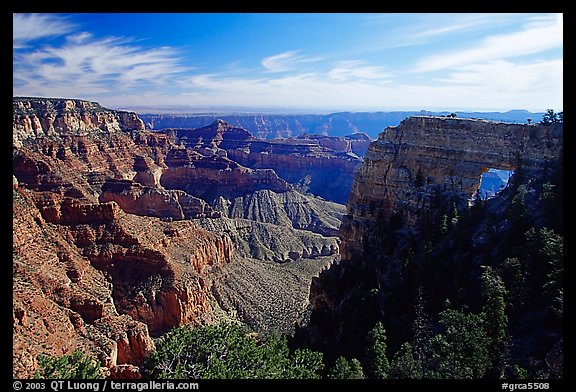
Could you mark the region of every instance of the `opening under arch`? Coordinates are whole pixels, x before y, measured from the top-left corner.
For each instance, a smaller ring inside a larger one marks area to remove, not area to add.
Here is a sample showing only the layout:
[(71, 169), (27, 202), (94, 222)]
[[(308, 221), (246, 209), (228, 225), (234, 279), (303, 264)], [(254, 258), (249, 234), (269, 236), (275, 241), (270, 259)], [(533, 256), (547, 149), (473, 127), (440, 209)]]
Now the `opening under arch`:
[(508, 183), (514, 172), (513, 170), (498, 169), (494, 168), (489, 168), (489, 170), (483, 173), (481, 177), (481, 182), (477, 192), (482, 200), (486, 200), (495, 196), (499, 192), (507, 187)]

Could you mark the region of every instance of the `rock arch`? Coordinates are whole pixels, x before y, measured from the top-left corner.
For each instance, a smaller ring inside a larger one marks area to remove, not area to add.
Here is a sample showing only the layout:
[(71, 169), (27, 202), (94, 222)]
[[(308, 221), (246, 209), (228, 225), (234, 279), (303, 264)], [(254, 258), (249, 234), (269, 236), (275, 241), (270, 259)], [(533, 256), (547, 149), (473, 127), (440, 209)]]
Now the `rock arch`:
[(480, 184), (481, 175), (490, 168), (509, 170), (516, 170), (519, 161), (526, 170), (543, 166), (548, 161), (556, 159), (562, 154), (563, 136), (563, 124), (543, 125), (529, 125), (502, 123), (483, 120), (424, 116), (416, 116), (405, 119), (397, 126), (388, 128), (380, 134), (377, 140), (371, 143), (362, 165), (356, 175), (348, 203), (348, 213), (341, 227), (341, 237), (349, 240), (343, 242), (342, 258), (347, 258), (347, 251), (354, 242), (358, 242), (374, 222), (376, 215), (390, 217), (399, 212), (410, 221), (415, 219), (416, 213), (434, 185), (449, 191), (463, 204), (473, 197)]

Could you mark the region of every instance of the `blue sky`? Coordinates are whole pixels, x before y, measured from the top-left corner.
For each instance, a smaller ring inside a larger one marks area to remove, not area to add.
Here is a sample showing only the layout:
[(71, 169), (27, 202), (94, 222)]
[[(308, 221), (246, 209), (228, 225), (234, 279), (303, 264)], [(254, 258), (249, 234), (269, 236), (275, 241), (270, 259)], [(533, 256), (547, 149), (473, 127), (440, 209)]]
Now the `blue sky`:
[(25, 96), (68, 97), (99, 101), (109, 107), (161, 106), (167, 105), (268, 107), (333, 110), (498, 110), (525, 109), (533, 111), (563, 110), (563, 14), (296, 14), (135, 14), (13, 14), (13, 95)]

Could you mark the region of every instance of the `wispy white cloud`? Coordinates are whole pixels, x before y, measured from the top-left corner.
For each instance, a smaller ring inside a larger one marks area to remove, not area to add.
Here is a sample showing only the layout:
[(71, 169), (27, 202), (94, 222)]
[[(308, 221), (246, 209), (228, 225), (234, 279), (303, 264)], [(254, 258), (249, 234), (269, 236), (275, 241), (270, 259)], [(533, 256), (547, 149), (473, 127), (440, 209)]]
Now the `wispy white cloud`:
[[(561, 61), (551, 61), (520, 66), (510, 63), (494, 63), (483, 66), (474, 65), (439, 81), (402, 82), (388, 83), (387, 79), (352, 78), (340, 79), (330, 77), (328, 73), (312, 72), (274, 77), (222, 77), (216, 73), (197, 75), (186, 80), (186, 87), (179, 95), (165, 98), (166, 104), (212, 105), (297, 106), (344, 108), (417, 109), (472, 110), (503, 110), (523, 108), (530, 110), (544, 110), (548, 107), (562, 108), (562, 72)], [(490, 78), (496, 69), (508, 69), (498, 78)], [(536, 107), (533, 102), (546, 102), (546, 107)], [(143, 97), (133, 97), (141, 104), (146, 104)]]
[(560, 47), (563, 45), (563, 14), (558, 14), (551, 18), (534, 20), (526, 25), (524, 30), (517, 32), (486, 37), (481, 43), (473, 48), (432, 55), (421, 60), (416, 64), (415, 71), (420, 72), (426, 72), (453, 68), (476, 63), (484, 63), (492, 61), (518, 57)]
[[(100, 101), (109, 106), (194, 104), (198, 105), (315, 106), (347, 108), (366, 107), (389, 109), (430, 109), (439, 108), (484, 110), (523, 108), (531, 110), (543, 110), (548, 107), (562, 108), (562, 59), (551, 59), (544, 53), (536, 59), (527, 55), (562, 46), (562, 15), (526, 17), (520, 31), (490, 36), (480, 41), (471, 41), (471, 47), (458, 51), (450, 44), (458, 34), (492, 24), (499, 27), (510, 16), (501, 16), (496, 23), (485, 15), (443, 18), (447, 23), (433, 23), (434, 15), (426, 15), (405, 30), (398, 24), (400, 30), (412, 32), (401, 37), (391, 34), (387, 38), (391, 44), (434, 42), (447, 42), (445, 53), (419, 58), (412, 54), (396, 62), (376, 53), (380, 48), (377, 41), (372, 50), (363, 49), (359, 52), (323, 52), (323, 58), (312, 56), (300, 50), (287, 51), (262, 58), (259, 64), (243, 58), (231, 63), (213, 65), (209, 73), (191, 67), (182, 50), (169, 47), (141, 47), (134, 39), (123, 37), (100, 37), (73, 25), (65, 18), (52, 15), (15, 15), (15, 20), (25, 21), (14, 28), (13, 93), (17, 95), (76, 97)], [(39, 46), (33, 40), (56, 36), (54, 41), (43, 40)], [(535, 107), (534, 102), (546, 102), (545, 107)], [(375, 41), (366, 40), (366, 45), (373, 45)], [(387, 15), (388, 22), (395, 17)], [(372, 55), (361, 60), (368, 52)]]
[(491, 13), (489, 14), (445, 14), (439, 15), (437, 14), (425, 15), (425, 21), (420, 25), (416, 24), (415, 28), (409, 34), (412, 39), (420, 40), (424, 38), (435, 38), (444, 35), (460, 33), (479, 28), (486, 28), (495, 25), (503, 24), (514, 14), (497, 14)]
[(300, 50), (295, 50), (293, 51), (289, 51), (278, 54), (264, 58), (261, 62), (263, 66), (267, 71), (272, 72), (283, 72), (288, 71), (300, 66), (305, 63), (315, 62), (323, 59), (319, 57), (311, 57), (297, 54), (300, 53)]
[(390, 75), (384, 72), (384, 67), (367, 65), (365, 61), (357, 60), (352, 60), (348, 61), (342, 61), (327, 74), (332, 79), (340, 81), (355, 79), (367, 79), (383, 81), (390, 78)]
[(15, 14), (13, 16), (13, 48), (16, 49), (27, 47), (28, 43), (37, 39), (64, 35), (74, 30), (76, 26), (64, 17), (48, 14)]
[[(405, 14), (373, 14), (365, 16), (365, 21), (375, 39), (367, 41), (366, 45), (361, 45), (355, 49), (357, 53), (362, 53), (378, 52), (405, 47), (420, 46), (432, 43), (444, 42), (452, 37), (458, 38), (465, 34), (497, 27), (508, 26), (512, 20), (518, 19), (518, 15), (501, 13), (479, 14), (441, 14), (434, 13), (430, 14), (410, 14), (410, 23), (406, 23)], [(378, 25), (386, 34), (381, 34), (379, 30), (375, 30)]]
[(78, 94), (99, 94), (114, 92), (120, 93), (124, 90), (134, 86), (137, 81), (144, 86), (148, 84), (160, 84), (185, 71), (175, 50), (170, 48), (156, 48), (146, 49), (129, 44), (126, 38), (117, 38), (91, 39), (90, 33), (82, 33), (69, 36), (62, 46), (46, 46), (27, 53), (17, 53), (14, 57), (14, 70), (13, 74), (15, 82), (14, 94), (37, 95), (53, 95), (55, 91), (65, 91), (68, 85), (73, 86), (74, 96)]
[(528, 93), (531, 91), (545, 91), (551, 88), (555, 89), (558, 93), (562, 93), (563, 71), (563, 62), (560, 58), (554, 60), (538, 61), (529, 63), (517, 64), (509, 61), (499, 60), (481, 64), (475, 64), (464, 66), (457, 70), (451, 73), (445, 78), (439, 79), (439, 82), (465, 86), (481, 86), (490, 87), (496, 90), (501, 90), (516, 91), (519, 93)]
[(94, 36), (89, 32), (80, 32), (80, 33), (68, 35), (65, 37), (67, 41), (71, 42), (75, 44), (79, 44), (86, 41)]

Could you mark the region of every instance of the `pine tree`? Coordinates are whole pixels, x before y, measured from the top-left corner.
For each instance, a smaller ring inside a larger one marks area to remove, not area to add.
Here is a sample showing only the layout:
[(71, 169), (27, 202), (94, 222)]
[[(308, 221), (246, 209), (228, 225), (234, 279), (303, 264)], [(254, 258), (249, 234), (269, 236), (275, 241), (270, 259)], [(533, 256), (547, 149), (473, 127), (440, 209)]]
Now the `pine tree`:
[(507, 330), (508, 318), (506, 312), (506, 299), (507, 292), (502, 280), (495, 270), (488, 266), (483, 266), (482, 281), (483, 296), (485, 300), (485, 304), (483, 310), (486, 316), (486, 328), (487, 334), (491, 341), (489, 352), (493, 364), (493, 368), (498, 370), (502, 374), (506, 366), (505, 361)]
[(485, 313), (476, 314), (450, 309), (440, 312), (440, 323), (444, 329), (443, 333), (435, 336), (432, 340), (433, 356), (436, 361), (436, 377), (447, 378), (482, 378), (490, 365), (489, 347), (491, 342), (485, 332)]
[(404, 342), (394, 356), (389, 369), (389, 378), (398, 379), (421, 379), (423, 375), (421, 364), (418, 361), (414, 356), (412, 345), (408, 342)]
[(335, 362), (334, 366), (328, 371), (327, 378), (332, 379), (360, 379), (364, 378), (362, 368), (360, 363), (357, 359), (353, 358), (350, 362), (340, 355)]
[(283, 378), (319, 378), (324, 368), (323, 361), (323, 354), (306, 349), (297, 349), (291, 354), (285, 337), (248, 334), (246, 329), (239, 325), (223, 323), (219, 325), (192, 329), (188, 327), (175, 328), (158, 342), (156, 351), (152, 353), (147, 364), (150, 376), (154, 378), (173, 379), (199, 378), (206, 379)]
[(92, 358), (79, 351), (75, 351), (74, 353), (55, 358), (50, 356), (40, 355), (38, 359), (39, 370), (35, 373), (34, 378), (45, 379), (99, 379), (103, 377), (100, 371), (100, 363)]
[(504, 281), (509, 288), (510, 298), (511, 305), (514, 311), (519, 311), (524, 305), (530, 293), (529, 294), (530, 285), (528, 279), (528, 272), (525, 259), (522, 261), (515, 257), (508, 257), (502, 262), (501, 267)]
[(386, 331), (382, 323), (378, 322), (373, 329), (369, 331), (367, 338), (368, 342), (366, 355), (368, 375), (372, 378), (383, 379), (387, 378), (389, 369), (389, 362), (386, 353), (387, 346), (386, 341)]
[(544, 114), (540, 123), (541, 124), (548, 125), (558, 123), (563, 123), (563, 112), (555, 113), (553, 109), (547, 109), (545, 114)]
[(534, 270), (545, 276), (544, 282), (542, 286), (545, 295), (549, 298), (556, 298), (559, 292), (563, 287), (563, 237), (550, 229), (544, 227), (539, 230), (532, 228), (526, 232), (526, 237), (528, 248), (532, 257), (532, 262)]
[(429, 341), (431, 337), (431, 327), (429, 321), (429, 316), (426, 314), (425, 309), (424, 290), (422, 286), (419, 286), (417, 294), (415, 309), (415, 318), (413, 326), (414, 339), (413, 340), (413, 348), (414, 356), (419, 368), (423, 371), (428, 368), (428, 364), (430, 353)]

